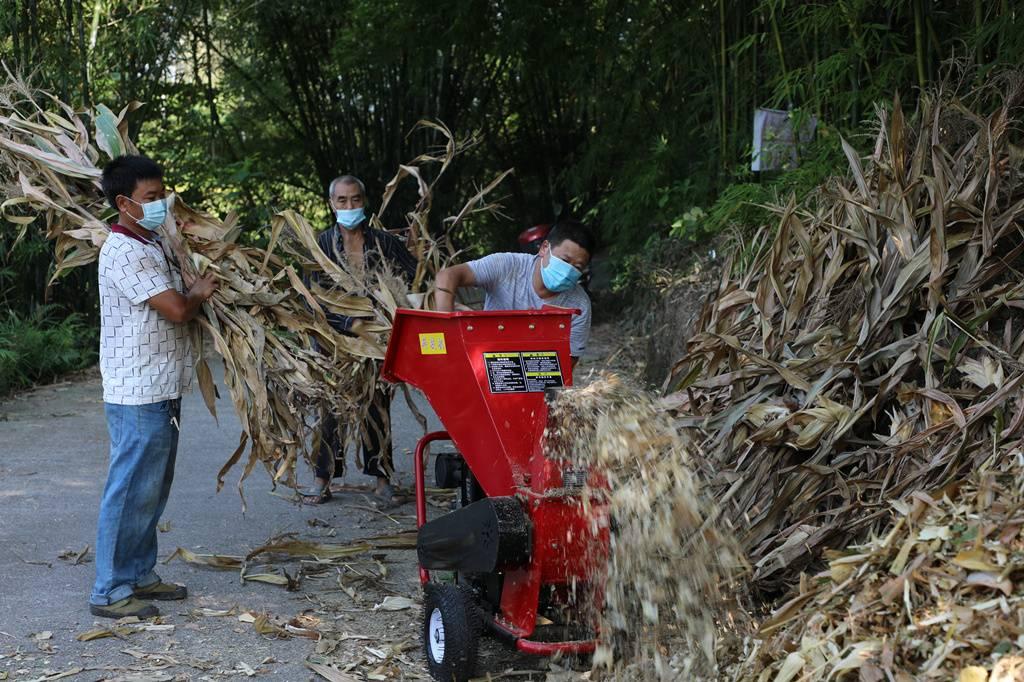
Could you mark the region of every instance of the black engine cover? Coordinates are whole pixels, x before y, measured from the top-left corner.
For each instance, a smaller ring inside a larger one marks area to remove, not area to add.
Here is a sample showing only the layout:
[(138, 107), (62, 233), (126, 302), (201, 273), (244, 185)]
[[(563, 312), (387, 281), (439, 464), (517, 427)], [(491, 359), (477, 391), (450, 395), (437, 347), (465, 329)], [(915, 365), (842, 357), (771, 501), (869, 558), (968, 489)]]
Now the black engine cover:
[(451, 570), (464, 572), (491, 573), (522, 565), (529, 562), (531, 550), (531, 522), (519, 501), (512, 497), (493, 497), (480, 500), (427, 523), (418, 530), (417, 551), (420, 566), (429, 570)]

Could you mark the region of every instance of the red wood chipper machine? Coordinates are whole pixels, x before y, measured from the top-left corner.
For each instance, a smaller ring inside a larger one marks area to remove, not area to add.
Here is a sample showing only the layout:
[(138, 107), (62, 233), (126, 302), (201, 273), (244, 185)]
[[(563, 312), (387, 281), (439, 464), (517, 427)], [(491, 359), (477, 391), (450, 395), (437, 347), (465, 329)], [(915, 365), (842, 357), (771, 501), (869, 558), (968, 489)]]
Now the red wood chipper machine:
[[(596, 502), (584, 505), (581, 495), (590, 474), (566, 459), (552, 455), (544, 436), (549, 412), (544, 393), (572, 384), (569, 344), (571, 309), (547, 308), (529, 311), (438, 312), (398, 309), (381, 375), (390, 382), (406, 382), (422, 391), (446, 429), (424, 435), (415, 451), (417, 552), (424, 593), (423, 637), (428, 667), (436, 680), (467, 680), (473, 673), (481, 629), (485, 625), (523, 652), (540, 655), (592, 653), (595, 647), (596, 615), (600, 610), (608, 540), (605, 508)], [(450, 511), (428, 522), (426, 512), (425, 455), (434, 441), (451, 441), (458, 452), (437, 452), (434, 467), (437, 487), (458, 489)]]

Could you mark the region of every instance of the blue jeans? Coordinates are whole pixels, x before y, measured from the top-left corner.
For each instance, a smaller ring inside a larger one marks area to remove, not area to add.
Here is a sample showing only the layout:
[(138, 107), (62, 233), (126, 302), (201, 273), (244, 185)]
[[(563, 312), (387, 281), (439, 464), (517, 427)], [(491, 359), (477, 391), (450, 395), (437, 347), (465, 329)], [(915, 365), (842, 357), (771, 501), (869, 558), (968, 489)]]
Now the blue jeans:
[(124, 405), (105, 403), (105, 411), (111, 444), (109, 470), (100, 508), (95, 554), (96, 578), (90, 599), (91, 604), (107, 605), (131, 596), (134, 588), (148, 587), (161, 580), (154, 571), (157, 557), (157, 524), (166, 504), (173, 478), (178, 438), (178, 421), (180, 417), (180, 398), (144, 405)]

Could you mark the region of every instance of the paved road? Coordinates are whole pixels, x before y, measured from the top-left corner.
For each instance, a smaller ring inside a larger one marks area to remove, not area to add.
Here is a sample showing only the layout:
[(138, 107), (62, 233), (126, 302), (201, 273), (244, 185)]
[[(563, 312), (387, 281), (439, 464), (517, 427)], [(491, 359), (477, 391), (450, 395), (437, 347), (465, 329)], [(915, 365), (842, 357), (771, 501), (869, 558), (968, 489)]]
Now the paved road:
[[(311, 642), (301, 639), (274, 640), (258, 636), (251, 625), (232, 617), (217, 618), (189, 615), (198, 608), (264, 611), (290, 618), (313, 606), (306, 592), (291, 593), (270, 584), (241, 584), (237, 572), (218, 572), (175, 561), (158, 569), (165, 580), (187, 583), (192, 597), (184, 602), (165, 604), (166, 623), (175, 625), (172, 632), (143, 633), (79, 643), (75, 636), (110, 621), (94, 620), (86, 607), (94, 572), (90, 554), (79, 564), (59, 557), (64, 550), (79, 551), (93, 543), (100, 494), (106, 475), (108, 443), (97, 374), (82, 379), (34, 390), (0, 403), (0, 679), (27, 680), (76, 667), (126, 667), (153, 662), (122, 653), (126, 649), (165, 653), (175, 659), (208, 661), (211, 670), (179, 665), (170, 670), (184, 679), (217, 679), (244, 664), (282, 680), (310, 680), (311, 674), (303, 663), (312, 650)], [(317, 507), (296, 505), (270, 490), (268, 474), (257, 469), (246, 483), (247, 513), (243, 516), (235, 487), (229, 483), (219, 495), (214, 490), (217, 471), (237, 444), (239, 425), (226, 398), (219, 402), (220, 423), (213, 421), (197, 393), (185, 398), (176, 478), (165, 516), (170, 530), (160, 534), (161, 558), (180, 545), (197, 552), (243, 555), (273, 535), (295, 531), (307, 537), (333, 534), (328, 543), (395, 530), (398, 526), (378, 514), (352, 507), (369, 502), (357, 491), (340, 495), (330, 504)], [(411, 449), (421, 432), (402, 399), (396, 399), (394, 413), (396, 453)], [(393, 570), (390, 587), (411, 597), (419, 594), (408, 551)], [(123, 670), (86, 670), (73, 679), (132, 678)], [(402, 484), (410, 484), (410, 456), (396, 456)], [(411, 527), (411, 505), (406, 505), (396, 520)], [(345, 483), (364, 484), (370, 480), (359, 474), (349, 474)], [(411, 635), (419, 635), (409, 611), (404, 614)], [(32, 634), (52, 632), (50, 639), (36, 640)], [(150, 671), (137, 679), (157, 680)], [(311, 528), (313, 517), (326, 522)], [(227, 480), (238, 480), (238, 469)]]
[[(350, 662), (365, 673), (366, 644), (378, 647), (405, 641), (407, 662), (384, 670), (389, 677), (416, 677), (421, 670), (419, 607), (392, 613), (370, 611), (384, 594), (367, 590), (356, 603), (331, 580), (305, 580), (300, 591), (292, 592), (267, 584), (241, 583), (237, 571), (219, 572), (175, 561), (157, 568), (165, 580), (188, 584), (190, 599), (164, 604), (166, 630), (81, 642), (75, 636), (110, 622), (92, 618), (86, 604), (94, 574), (90, 552), (80, 564), (60, 556), (93, 545), (100, 493), (106, 476), (108, 442), (97, 372), (74, 380), (33, 390), (0, 402), (0, 680), (43, 680), (48, 675), (83, 668), (82, 672), (61, 679), (141, 681), (226, 679), (243, 674), (247, 667), (272, 680), (315, 680), (304, 662), (315, 650), (310, 640), (265, 638), (235, 616), (213, 617), (196, 614), (200, 609), (263, 612), (288, 618), (307, 613), (357, 638), (344, 640), (327, 656)], [(273, 536), (290, 531), (323, 542), (336, 542), (414, 527), (411, 503), (386, 518), (370, 510), (366, 495), (357, 491), (338, 493), (329, 505), (303, 507), (287, 501), (288, 489), (271, 492), (269, 476), (260, 468), (246, 482), (247, 513), (243, 516), (234, 484), (241, 470), (233, 471), (223, 492), (215, 493), (216, 473), (237, 444), (240, 427), (222, 386), (218, 423), (208, 414), (198, 393), (185, 397), (175, 484), (163, 520), (170, 527), (159, 535), (162, 559), (180, 545), (194, 552), (243, 555)], [(392, 407), (399, 483), (411, 486), (411, 450), (422, 431), (400, 396)], [(392, 594), (420, 598), (413, 554), (400, 551), (381, 554), (389, 570), (383, 587)], [(487, 670), (538, 665), (538, 661), (508, 656), (498, 644), (486, 644)], [(577, 374), (578, 378), (608, 355), (598, 332)], [(351, 472), (342, 484), (358, 485), (372, 482), (360, 474)], [(420, 409), (429, 416), (432, 429), (440, 426), (422, 398)]]

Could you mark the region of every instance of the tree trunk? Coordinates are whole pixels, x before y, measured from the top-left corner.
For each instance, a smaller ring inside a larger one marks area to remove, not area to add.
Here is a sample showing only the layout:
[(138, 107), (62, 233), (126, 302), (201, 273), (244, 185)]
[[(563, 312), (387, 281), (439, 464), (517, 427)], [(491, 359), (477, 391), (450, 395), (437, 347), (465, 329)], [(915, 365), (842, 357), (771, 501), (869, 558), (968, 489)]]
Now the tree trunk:
[(975, 66), (978, 67), (984, 63), (982, 34), (983, 14), (982, 0), (974, 0), (973, 7), (973, 14), (975, 37)]
[(1000, 5), (1000, 15), (1001, 19), (1000, 23), (996, 61), (1004, 59), (1005, 36), (1008, 26), (1012, 23), (1010, 19), (1010, 12), (1008, 4), (1008, 0), (1001, 0)]
[(12, 28), (12, 47), (15, 58), (19, 58), (21, 51), (21, 43), (19, 39), (21, 34), (20, 15), (21, 4), (16, 0), (10, 14), (10, 24)]
[(812, 45), (811, 84), (811, 95), (813, 103), (813, 109), (817, 117), (821, 119), (822, 115), (821, 98), (817, 80), (818, 74), (818, 65), (820, 60), (818, 26), (816, 22), (813, 24)]
[[(742, 152), (737, 141), (742, 138), (740, 132), (740, 121), (742, 96), (741, 95), (742, 80), (739, 71), (740, 56), (733, 54), (730, 65), (730, 80), (732, 88), (730, 131), (729, 139), (730, 145), (728, 152), (728, 158), (731, 165), (737, 154)], [(747, 15), (746, 11), (734, 12), (734, 36), (742, 36), (744, 32), (744, 19)], [(741, 10), (745, 10), (745, 1), (741, 6)]]
[(95, 47), (97, 42), (99, 27), (99, 23), (103, 0), (95, 0), (93, 7), (92, 23), (91, 24), (89, 45), (90, 53)]
[(206, 76), (205, 89), (211, 124), (211, 138), (220, 127), (220, 122), (212, 79), (212, 61), (210, 16), (210, 11), (208, 6), (208, 2), (204, 1), (201, 9), (203, 20)]
[(773, 35), (780, 63), (780, 67), (783, 79), (785, 93), (787, 100), (787, 107), (793, 107), (793, 94), (791, 90), (789, 75), (786, 65), (784, 51), (778, 26), (775, 14), (775, 8), (773, 3), (770, 9), (770, 21)]

